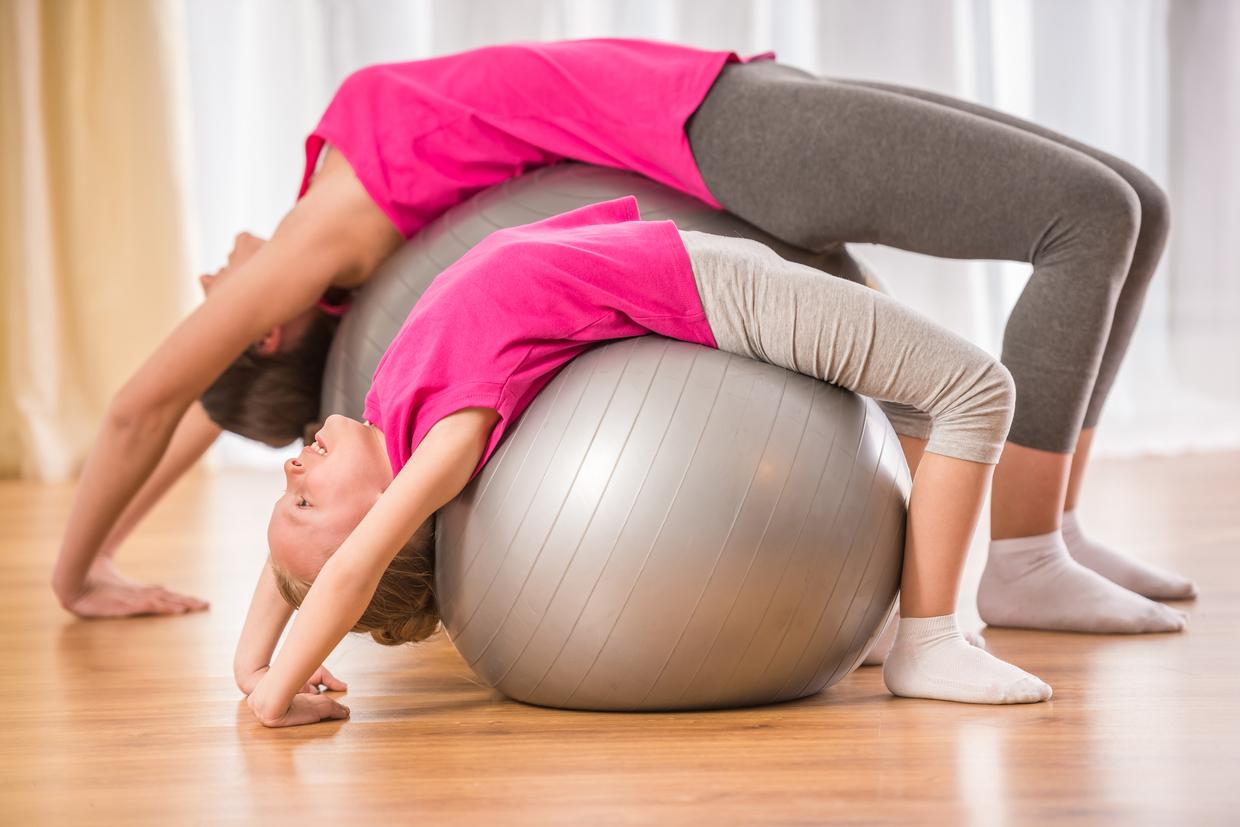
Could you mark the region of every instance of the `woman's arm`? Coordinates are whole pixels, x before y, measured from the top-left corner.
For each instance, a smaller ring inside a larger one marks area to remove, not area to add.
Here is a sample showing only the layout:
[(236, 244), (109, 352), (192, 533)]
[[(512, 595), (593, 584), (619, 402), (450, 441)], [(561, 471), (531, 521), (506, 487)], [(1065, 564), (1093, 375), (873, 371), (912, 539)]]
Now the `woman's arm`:
[(283, 220), (272, 238), (176, 328), (111, 401), (94, 448), (84, 467), (53, 577), (53, 588), (64, 607), (78, 612), (83, 602), (106, 600), (108, 591), (121, 587), (88, 583), (87, 573), (114, 526), (156, 466), (185, 410), (252, 341), (311, 307), (329, 285), (356, 280), (356, 271), (374, 265), (376, 249), (390, 250), (394, 229), (351, 174), (332, 176), (317, 183)]
[(145, 613), (171, 613), (206, 609), (209, 605), (204, 601), (154, 585), (146, 585), (124, 575), (116, 567), (113, 559), (123, 541), (167, 491), (205, 452), (219, 435), (221, 429), (211, 421), (199, 403), (195, 402), (186, 412), (177, 426), (168, 449), (152, 474), (119, 518), (106, 538), (87, 575), (87, 582), (113, 587), (98, 598), (89, 597), (74, 604), (72, 610), (80, 616), (97, 617), (114, 617)]
[(466, 408), (442, 418), (431, 428), (411, 458), (356, 528), (321, 569), (276, 660), (249, 697), (249, 705), (264, 726), (288, 726), (347, 716), (348, 710), (328, 699), (299, 696), (297, 691), (360, 618), (366, 608), (385, 569), (414, 531), (427, 519), (461, 492), (478, 464), (498, 415), (494, 408)]
[(185, 412), (175, 430), (167, 450), (150, 476), (118, 519), (102, 544), (100, 557), (114, 557), (121, 544), (135, 527), (183, 474), (201, 457), (220, 435), (222, 429), (209, 418), (200, 402), (195, 401)]

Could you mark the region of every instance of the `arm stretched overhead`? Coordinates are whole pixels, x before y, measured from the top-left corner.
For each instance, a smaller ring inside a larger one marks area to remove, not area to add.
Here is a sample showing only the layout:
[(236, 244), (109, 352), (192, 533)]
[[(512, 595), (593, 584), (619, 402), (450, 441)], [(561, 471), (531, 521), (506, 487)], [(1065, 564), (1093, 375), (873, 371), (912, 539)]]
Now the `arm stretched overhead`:
[(360, 522), (321, 569), (302, 606), (281, 652), (249, 696), (248, 704), (264, 726), (289, 726), (348, 716), (348, 709), (325, 697), (300, 694), (300, 690), (364, 612), (385, 569), (416, 529), (463, 490), (480, 460), (499, 413), (490, 408), (475, 407), (458, 410), (438, 421), (418, 446), (414, 454)]
[(113, 398), (83, 470), (53, 576), (53, 588), (62, 606), (83, 616), (165, 612), (158, 590), (145, 590), (117, 581), (91, 579), (88, 572), (121, 517), (161, 461), (175, 429), (189, 407), (228, 365), (252, 343), (312, 307), (329, 285), (357, 284), (401, 239), (345, 164), (328, 176), (326, 165), (311, 188), (282, 221), (270, 242), (264, 245), (201, 305), (182, 321)]

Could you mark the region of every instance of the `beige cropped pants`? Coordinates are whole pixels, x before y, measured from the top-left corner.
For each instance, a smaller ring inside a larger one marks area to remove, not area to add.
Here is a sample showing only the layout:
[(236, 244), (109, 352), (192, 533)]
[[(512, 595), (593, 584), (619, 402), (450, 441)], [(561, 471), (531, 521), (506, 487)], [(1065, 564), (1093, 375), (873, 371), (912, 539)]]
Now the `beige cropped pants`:
[(979, 463), (997, 463), (1011, 424), (1016, 392), (1008, 370), (987, 352), (880, 292), (786, 260), (758, 241), (681, 230), (706, 318), (721, 350), (776, 365), (826, 381), (879, 401), (899, 434), (928, 440), (927, 451)]

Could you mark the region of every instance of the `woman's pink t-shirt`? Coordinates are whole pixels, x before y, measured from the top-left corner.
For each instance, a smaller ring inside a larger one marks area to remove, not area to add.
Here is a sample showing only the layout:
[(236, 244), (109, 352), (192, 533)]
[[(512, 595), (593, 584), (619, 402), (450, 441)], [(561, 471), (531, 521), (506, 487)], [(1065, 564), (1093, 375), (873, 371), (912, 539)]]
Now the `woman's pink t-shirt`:
[(599, 342), (653, 333), (714, 348), (718, 347), (704, 314), (686, 249), (673, 221), (641, 221), (635, 197), (629, 196), (576, 209), (538, 222), (494, 232), (436, 278), (415, 305), (377, 367), (365, 404), (365, 418), (383, 430), (393, 471), (398, 474), (433, 424), (454, 411), (473, 406), (491, 407), (501, 414), (471, 479), (481, 470), (509, 427), (564, 364)]
[[(646, 40), (596, 39), (499, 45), (436, 58), (369, 66), (351, 74), (342, 84), (313, 133), (306, 139), (306, 165), (299, 197), (305, 193), (325, 141), (343, 153), (368, 193), (407, 239), (446, 210), (483, 189), (537, 167), (568, 159), (634, 171), (720, 207), (701, 179), (683, 127), (700, 103), (726, 62), (740, 60), (734, 52), (705, 50)], [(769, 52), (750, 59), (774, 57)]]

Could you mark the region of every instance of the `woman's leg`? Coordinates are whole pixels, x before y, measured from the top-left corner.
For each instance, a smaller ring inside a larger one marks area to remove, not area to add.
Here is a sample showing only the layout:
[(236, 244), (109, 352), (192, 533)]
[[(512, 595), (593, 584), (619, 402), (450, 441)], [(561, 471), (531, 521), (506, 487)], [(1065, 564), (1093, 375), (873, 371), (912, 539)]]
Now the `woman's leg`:
[[(852, 80), (836, 81), (901, 94), (1002, 123), (1064, 145), (1096, 159), (1120, 175), (1135, 192), (1140, 203), (1140, 225), (1131, 263), (1121, 287), (1103, 355), (1071, 462), (1066, 492), (1062, 503), (1064, 540), (1074, 559), (1128, 589), (1153, 599), (1173, 599), (1193, 596), (1196, 588), (1190, 580), (1131, 558), (1090, 540), (1080, 529), (1075, 506), (1087, 465), (1095, 427), (1133, 334), (1149, 284), (1163, 252), (1169, 229), (1169, 205), (1165, 192), (1143, 172), (1126, 161), (1048, 129), (986, 107), (928, 91), (889, 84)], [(991, 500), (998, 514), (999, 537), (1019, 536), (1019, 515), (1026, 511), (1031, 500), (1054, 504), (1055, 491), (1049, 486), (1031, 485), (1029, 476), (997, 473)]]
[[(815, 78), (771, 63), (727, 67), (687, 127), (689, 139), (707, 187), (729, 210), (789, 242), (813, 249), (841, 240), (879, 243), (938, 256), (1032, 261), (1035, 271), (1010, 317), (1002, 358), (1015, 379), (1019, 400), (1006, 454), (1022, 453), (1044, 472), (1036, 475), (1052, 493), (1036, 516), (1047, 532), (1057, 532), (1071, 456), (1094, 387), (1117, 299), (1131, 259), (1139, 224), (1138, 197), (1124, 179), (1092, 157), (1038, 136), (966, 113), (894, 93)], [(1182, 628), (1183, 616), (1119, 587), (1072, 561), (1065, 548), (1031, 566), (1009, 566), (1001, 579), (992, 578), (982, 617), (1003, 624), (1091, 631), (1158, 631)], [(1036, 510), (1027, 502), (1021, 518)]]
[(1133, 558), (1098, 542), (1085, 534), (1080, 524), (1077, 507), (1080, 488), (1092, 446), (1094, 429), (1082, 430), (1074, 457), (1068, 483), (1061, 530), (1066, 545), (1075, 560), (1122, 586), (1152, 599), (1172, 600), (1190, 598), (1196, 596), (1196, 587), (1193, 581), (1181, 575)]
[(1000, 454), (1010, 421), (1014, 390), (1008, 372), (988, 354), (882, 294), (841, 279), (824, 279), (817, 270), (786, 261), (757, 241), (683, 231), (704, 312), (721, 350), (788, 368), (878, 399), (898, 402), (929, 414), (934, 424), (925, 453), (913, 477), (901, 582), (902, 620), (884, 675), (890, 690), (901, 695), (987, 703), (1031, 702), (1048, 698), (1051, 689), (1036, 678), (969, 645), (956, 629), (954, 615), (960, 574), (993, 467)]

